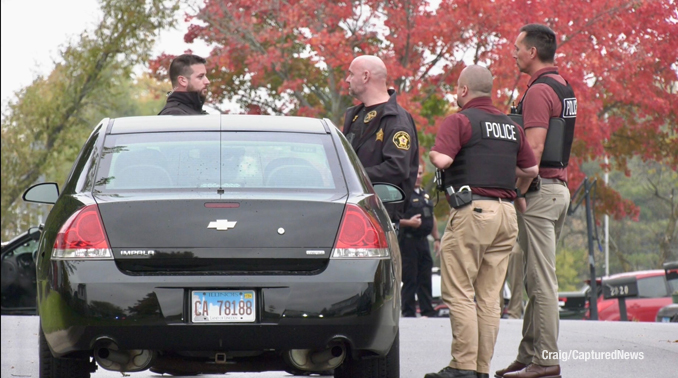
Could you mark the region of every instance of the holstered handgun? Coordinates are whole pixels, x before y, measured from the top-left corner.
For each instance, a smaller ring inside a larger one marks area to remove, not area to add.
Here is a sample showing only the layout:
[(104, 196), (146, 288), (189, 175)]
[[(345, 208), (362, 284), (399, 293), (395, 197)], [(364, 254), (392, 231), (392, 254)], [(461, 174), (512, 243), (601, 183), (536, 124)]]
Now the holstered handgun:
[(446, 197), (450, 206), (455, 209), (461, 208), (472, 203), (472, 193), (470, 187), (466, 185), (460, 188), (456, 193), (452, 186), (446, 187)]
[(538, 174), (538, 176), (534, 178), (529, 187), (527, 191), (527, 193), (530, 193), (539, 191), (541, 188), (541, 178)]

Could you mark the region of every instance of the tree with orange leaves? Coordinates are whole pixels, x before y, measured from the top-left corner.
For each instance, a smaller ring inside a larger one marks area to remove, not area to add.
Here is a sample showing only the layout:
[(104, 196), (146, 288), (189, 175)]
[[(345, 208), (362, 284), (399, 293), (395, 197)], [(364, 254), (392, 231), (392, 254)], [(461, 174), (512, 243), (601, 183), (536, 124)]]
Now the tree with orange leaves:
[[(676, 5), (666, 1), (641, 0), (561, 1), (498, 0), (491, 2), (464, 0), (356, 0), (352, 1), (304, 0), (205, 0), (203, 5), (186, 16), (191, 25), (184, 39), (189, 42), (198, 39), (214, 46), (209, 58), (213, 102), (236, 101), (246, 108), (256, 105), (265, 113), (328, 117), (339, 126), (344, 111), (352, 102), (343, 83), (348, 65), (356, 55), (376, 54), (384, 60), (401, 103), (415, 117), (425, 149), (437, 130), (437, 123), (455, 107), (450, 106), (453, 86), (466, 62), (486, 65), (495, 75), (495, 104), (505, 110), (525, 92), (527, 76), (520, 75), (511, 54), (518, 29), (524, 24), (537, 22), (550, 26), (560, 38), (556, 61), (561, 73), (572, 85), (579, 100), (577, 127), (569, 172), (570, 189), (576, 188), (584, 177), (579, 168), (582, 163), (609, 157), (613, 168), (626, 170), (626, 161), (633, 156), (666, 164), (674, 170), (678, 169), (678, 84), (678, 48), (678, 26)], [(638, 207), (609, 188), (603, 187), (601, 191), (605, 206), (602, 210), (617, 217), (638, 217)], [(161, 77), (172, 56), (163, 55), (151, 62), (151, 69)]]

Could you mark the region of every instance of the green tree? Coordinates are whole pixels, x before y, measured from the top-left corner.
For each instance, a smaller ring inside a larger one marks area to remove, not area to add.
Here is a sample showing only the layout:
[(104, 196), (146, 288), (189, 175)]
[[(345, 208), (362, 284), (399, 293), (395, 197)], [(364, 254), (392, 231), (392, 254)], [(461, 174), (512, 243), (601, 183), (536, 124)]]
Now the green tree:
[(144, 110), (136, 104), (131, 91), (133, 68), (147, 61), (155, 41), (156, 31), (173, 25), (175, 12), (178, 8), (177, 1), (149, 0), (101, 0), (102, 19), (93, 31), (83, 31), (78, 41), (65, 47), (61, 53), (61, 60), (47, 77), (39, 77), (29, 86), (17, 92), (14, 100), (3, 110), (2, 131), (2, 186), (1, 207), (3, 238), (5, 230), (14, 229), (18, 221), (12, 214), (23, 191), (40, 178), (51, 180), (63, 180), (64, 176), (77, 154), (84, 139), (98, 121), (105, 117), (140, 114)]
[[(628, 160), (628, 172), (614, 171), (610, 173), (608, 185), (637, 205), (639, 209), (637, 217), (610, 218), (609, 237), (610, 264), (609, 269), (611, 274), (630, 271), (661, 268), (662, 263), (678, 259), (678, 232), (676, 225), (678, 218), (678, 174), (670, 165), (651, 161), (643, 161), (640, 157)], [(589, 278), (587, 234), (584, 206), (569, 217), (563, 230), (558, 253), (563, 249), (568, 251), (581, 250), (584, 267), (577, 265), (576, 269), (581, 280)], [(604, 276), (604, 253), (602, 249), (604, 242), (603, 213), (596, 211), (597, 235), (597, 240), (594, 244), (594, 254), (597, 276)], [(598, 177), (596, 203), (597, 210), (601, 207), (601, 190), (604, 186), (599, 162), (592, 162), (584, 165), (581, 170), (590, 177)], [(566, 271), (561, 278), (561, 265), (558, 265), (558, 281), (570, 279)]]

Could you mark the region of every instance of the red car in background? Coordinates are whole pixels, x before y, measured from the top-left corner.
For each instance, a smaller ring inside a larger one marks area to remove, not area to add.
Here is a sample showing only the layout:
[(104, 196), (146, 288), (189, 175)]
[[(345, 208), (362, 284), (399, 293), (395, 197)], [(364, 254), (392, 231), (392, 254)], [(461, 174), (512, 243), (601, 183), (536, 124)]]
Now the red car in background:
[[(678, 280), (673, 280), (667, 281), (665, 270), (648, 270), (642, 271), (629, 272), (616, 274), (606, 278), (613, 279), (627, 277), (635, 277), (637, 280), (638, 296), (634, 297), (625, 297), (628, 321), (655, 322), (658, 311), (663, 307), (672, 303), (671, 293), (678, 288)], [(605, 299), (601, 293), (598, 298), (597, 304), (599, 320), (620, 321), (619, 303), (617, 298)], [(584, 319), (590, 319), (590, 310), (587, 310)], [(601, 280), (597, 279), (597, 284), (601, 285)]]

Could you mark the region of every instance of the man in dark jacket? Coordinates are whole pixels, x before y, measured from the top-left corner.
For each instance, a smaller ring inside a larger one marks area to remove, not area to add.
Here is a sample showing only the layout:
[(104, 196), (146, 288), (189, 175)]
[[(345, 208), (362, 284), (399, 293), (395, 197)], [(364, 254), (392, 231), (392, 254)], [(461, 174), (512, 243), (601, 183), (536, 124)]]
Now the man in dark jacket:
[[(387, 71), (384, 63), (379, 57), (366, 55), (355, 58), (350, 65), (348, 75), (345, 80), (349, 86), (349, 94), (362, 103), (346, 110), (343, 132), (356, 153), (372, 183), (389, 183), (400, 187), (406, 196), (404, 203), (384, 205), (391, 219), (397, 228), (413, 192), (419, 165), (418, 140), (414, 121), (410, 114), (397, 103), (395, 91), (387, 89)], [(394, 250), (394, 260), (398, 285), (400, 285), (402, 268), (400, 254)]]
[(172, 83), (173, 89), (168, 96), (166, 105), (158, 115), (192, 115), (207, 114), (202, 108), (207, 95), (209, 81), (206, 75), (205, 59), (199, 56), (190, 54), (184, 54), (175, 58), (170, 65), (169, 74)]
[(349, 85), (349, 94), (361, 102), (360, 105), (349, 108), (345, 114), (343, 132), (355, 151), (372, 183), (382, 182), (396, 185), (404, 191), (407, 198), (403, 203), (385, 206), (392, 220), (397, 225), (403, 214), (414, 189), (419, 163), (418, 141), (415, 124), (410, 114), (397, 103), (395, 91), (387, 88), (387, 73), (385, 64), (379, 57), (366, 55), (355, 58), (350, 66), (346, 81)]

